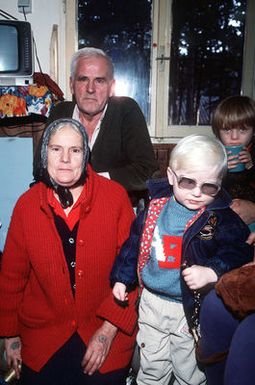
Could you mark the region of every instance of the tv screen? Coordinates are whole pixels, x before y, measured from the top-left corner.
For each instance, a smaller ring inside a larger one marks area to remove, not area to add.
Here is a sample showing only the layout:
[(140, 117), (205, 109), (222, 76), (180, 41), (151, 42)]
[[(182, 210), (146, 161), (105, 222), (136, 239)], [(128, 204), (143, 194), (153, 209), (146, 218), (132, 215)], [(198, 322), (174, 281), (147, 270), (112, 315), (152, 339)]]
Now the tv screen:
[(33, 81), (32, 77), (34, 72), (33, 41), (32, 33), (30, 23), (25, 21), (11, 20), (0, 20), (0, 85), (22, 85), (31, 84)]
[(16, 27), (11, 25), (6, 25), (0, 24), (0, 34), (1, 38), (0, 51), (0, 72), (4, 73), (5, 72), (13, 72), (18, 71), (19, 67), (19, 57), (18, 36), (18, 32)]

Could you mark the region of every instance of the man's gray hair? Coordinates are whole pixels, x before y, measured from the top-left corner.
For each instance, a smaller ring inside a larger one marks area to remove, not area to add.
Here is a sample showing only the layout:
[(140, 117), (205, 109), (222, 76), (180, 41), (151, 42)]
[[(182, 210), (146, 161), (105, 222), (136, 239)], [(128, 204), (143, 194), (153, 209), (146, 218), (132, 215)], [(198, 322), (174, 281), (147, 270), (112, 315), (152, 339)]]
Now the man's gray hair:
[(76, 72), (77, 64), (80, 59), (92, 58), (93, 57), (99, 58), (103, 58), (106, 60), (108, 68), (109, 76), (111, 80), (114, 78), (114, 68), (113, 63), (110, 57), (102, 50), (97, 48), (91, 47), (84, 47), (75, 52), (72, 57), (70, 67), (70, 75), (73, 80), (75, 77)]

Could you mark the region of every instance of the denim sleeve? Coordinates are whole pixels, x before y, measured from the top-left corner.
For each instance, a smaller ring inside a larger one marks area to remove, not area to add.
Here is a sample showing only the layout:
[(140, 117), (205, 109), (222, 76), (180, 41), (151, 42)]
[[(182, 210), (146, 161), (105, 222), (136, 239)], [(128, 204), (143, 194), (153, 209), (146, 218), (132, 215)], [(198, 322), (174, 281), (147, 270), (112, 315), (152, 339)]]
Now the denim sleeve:
[(124, 283), (128, 289), (134, 286), (137, 282), (137, 266), (139, 250), (140, 243), (145, 215), (145, 211), (141, 211), (133, 222), (131, 226), (129, 237), (122, 246), (120, 251), (115, 260), (110, 276), (110, 280), (112, 285), (117, 282)]

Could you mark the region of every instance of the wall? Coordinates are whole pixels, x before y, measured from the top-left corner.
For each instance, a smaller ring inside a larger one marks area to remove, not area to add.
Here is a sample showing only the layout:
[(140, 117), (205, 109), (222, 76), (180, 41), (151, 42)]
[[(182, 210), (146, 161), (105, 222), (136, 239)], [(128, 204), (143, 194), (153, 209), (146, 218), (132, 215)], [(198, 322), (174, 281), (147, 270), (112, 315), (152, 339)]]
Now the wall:
[[(50, 47), (52, 28), (54, 24), (58, 25), (58, 45), (59, 51), (58, 55), (59, 69), (59, 81), (58, 83), (65, 95), (66, 93), (66, 81), (65, 76), (66, 72), (65, 59), (65, 1), (61, 0), (32, 0), (32, 13), (28, 13), (26, 16), (28, 22), (30, 22), (33, 32), (37, 48), (38, 55), (41, 66), (43, 72), (50, 75)], [(18, 12), (18, 0), (0, 0), (0, 9), (10, 14), (20, 20), (24, 20), (23, 13)], [(38, 65), (36, 64), (35, 70), (39, 71)], [(3, 18), (1, 14), (0, 18)]]
[(0, 153), (1, 175), (0, 204), (0, 221), (2, 225), (0, 232), (0, 250), (3, 250), (7, 232), (13, 207), (18, 198), (24, 191), (28, 189), (32, 179), (32, 163), (33, 157), (32, 138), (0, 138)]
[[(15, 203), (20, 194), (28, 188), (32, 178), (33, 147), (32, 138), (6, 138), (0, 137), (0, 159), (1, 169), (0, 176), (1, 180), (0, 203), (0, 222), (2, 222), (2, 227), (0, 230), (0, 250), (3, 248), (12, 210)], [(50, 75), (50, 47), (52, 28), (54, 24), (58, 25), (58, 38), (59, 86), (66, 95), (66, 87), (65, 44), (65, 1), (61, 0), (32, 0), (32, 13), (26, 15), (27, 21), (31, 23), (40, 63), (43, 72)], [(0, 9), (10, 14), (19, 20), (24, 20), (24, 14), (18, 12), (17, 0), (0, 0)], [(39, 71), (38, 65), (35, 61), (35, 70)], [(0, 19), (4, 18), (0, 15)]]

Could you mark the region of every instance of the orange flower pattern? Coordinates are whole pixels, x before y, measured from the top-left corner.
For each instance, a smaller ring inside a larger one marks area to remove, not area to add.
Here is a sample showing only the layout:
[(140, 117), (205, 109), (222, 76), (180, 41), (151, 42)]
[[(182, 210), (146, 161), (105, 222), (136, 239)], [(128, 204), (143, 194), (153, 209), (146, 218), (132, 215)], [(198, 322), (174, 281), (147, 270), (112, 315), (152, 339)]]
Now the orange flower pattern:
[(48, 87), (44, 86), (31, 85), (29, 86), (22, 86), (0, 87), (0, 118), (11, 117), (18, 117), (27, 116), (33, 114), (38, 114), (43, 116), (48, 117), (51, 109), (54, 103), (53, 100), (53, 96)]
[(15, 116), (25, 116), (27, 115), (26, 106), (26, 102), (25, 100), (14, 95), (7, 94), (0, 96), (0, 116), (10, 117)]

